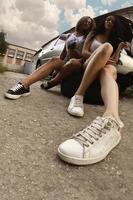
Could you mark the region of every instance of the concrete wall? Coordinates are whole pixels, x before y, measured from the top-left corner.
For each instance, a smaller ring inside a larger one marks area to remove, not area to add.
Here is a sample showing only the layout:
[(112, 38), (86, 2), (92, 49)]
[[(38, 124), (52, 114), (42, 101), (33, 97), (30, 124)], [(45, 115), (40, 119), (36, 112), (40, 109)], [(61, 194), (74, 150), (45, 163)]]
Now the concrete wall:
[(28, 63), (30, 63), (32, 59), (32, 58), (36, 51), (34, 50), (19, 46), (11, 44), (9, 44), (8, 47), (7, 51), (4, 57), (3, 58), (3, 64), (7, 66), (10, 70), (19, 72), (23, 72), (23, 69), (25, 62)]

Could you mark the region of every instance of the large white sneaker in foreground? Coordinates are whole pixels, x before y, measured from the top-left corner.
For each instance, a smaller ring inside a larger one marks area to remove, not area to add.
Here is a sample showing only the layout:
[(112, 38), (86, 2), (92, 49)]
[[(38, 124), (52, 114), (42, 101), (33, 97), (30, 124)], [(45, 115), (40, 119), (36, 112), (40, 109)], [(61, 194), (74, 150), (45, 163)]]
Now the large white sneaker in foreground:
[(67, 140), (60, 145), (58, 149), (58, 154), (61, 159), (69, 163), (79, 165), (84, 165), (96, 163), (104, 159), (113, 148), (120, 142), (121, 136), (120, 132), (119, 131), (123, 126), (123, 124), (116, 121), (114, 118), (110, 117), (97, 117), (91, 124), (91, 125), (87, 127), (83, 130), (74, 135), (72, 138)]

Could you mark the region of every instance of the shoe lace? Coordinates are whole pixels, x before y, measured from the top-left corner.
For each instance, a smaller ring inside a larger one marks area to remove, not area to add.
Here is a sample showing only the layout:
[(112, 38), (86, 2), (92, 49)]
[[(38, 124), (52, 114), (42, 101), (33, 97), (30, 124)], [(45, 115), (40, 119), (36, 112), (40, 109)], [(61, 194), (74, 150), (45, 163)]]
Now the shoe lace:
[(15, 92), (16, 91), (17, 91), (23, 87), (21, 84), (18, 84), (14, 86), (10, 89)]
[(74, 105), (74, 107), (81, 107), (82, 108), (83, 107), (82, 100), (77, 96), (75, 96)]
[(107, 130), (109, 130), (114, 127), (114, 121), (110, 119), (107, 119), (103, 117), (98, 117), (90, 124), (92, 125), (88, 126), (84, 129), (73, 136), (74, 140), (75, 139), (83, 145), (87, 146), (87, 147), (91, 145), (105, 134), (107, 133)]

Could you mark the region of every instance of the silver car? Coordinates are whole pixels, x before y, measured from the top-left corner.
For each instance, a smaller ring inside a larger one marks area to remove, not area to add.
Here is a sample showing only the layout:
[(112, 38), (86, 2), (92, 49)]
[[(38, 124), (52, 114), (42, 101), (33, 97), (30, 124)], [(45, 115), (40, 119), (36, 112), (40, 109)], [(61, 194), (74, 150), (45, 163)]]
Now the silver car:
[(47, 62), (53, 57), (59, 56), (62, 51), (64, 47), (65, 41), (67, 34), (62, 34), (62, 35), (57, 38), (56, 38), (51, 41), (47, 43), (43, 46), (42, 47), (34, 56), (32, 60), (32, 69), (34, 70), (36, 69), (43, 64), (45, 64)]

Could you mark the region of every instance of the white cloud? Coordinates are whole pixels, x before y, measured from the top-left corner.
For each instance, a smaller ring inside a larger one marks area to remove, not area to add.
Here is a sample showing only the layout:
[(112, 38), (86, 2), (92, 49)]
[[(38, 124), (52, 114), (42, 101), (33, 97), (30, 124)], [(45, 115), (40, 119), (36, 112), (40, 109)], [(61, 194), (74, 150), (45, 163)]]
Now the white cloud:
[(82, 8), (86, 6), (86, 0), (54, 0), (55, 3), (58, 7), (66, 9), (77, 9)]
[(78, 9), (78, 10), (75, 15), (74, 12), (76, 10), (66, 9), (65, 10), (65, 14), (64, 12), (66, 20), (69, 24), (70, 23), (71, 26), (75, 26), (75, 25), (80, 18), (84, 16), (89, 16), (93, 18), (94, 16), (95, 18), (95, 13), (92, 7), (88, 5), (89, 6)]
[(61, 10), (65, 10), (64, 11), (65, 20), (63, 17), (63, 20), (67, 22), (71, 27), (74, 26), (81, 17), (87, 15), (91, 17), (95, 17), (95, 11), (90, 5), (86, 6), (86, 0), (39, 0), (35, 1), (31, 0), (1, 0), (0, 11), (0, 30), (3, 29), (7, 34), (7, 41), (16, 44), (28, 47), (29, 48), (33, 48), (37, 49), (46, 42), (59, 34), (57, 28), (60, 21), (60, 14)]
[(7, 31), (8, 38), (7, 38), (9, 42), (15, 43), (19, 45), (26, 46), (30, 48), (40, 48), (40, 46), (49, 40), (58, 35), (57, 26), (59, 19), (60, 10), (59, 9), (56, 5), (47, 1), (40, 0), (36, 1), (30, 0), (1, 0), (0, 13), (0, 29), (3, 29), (6, 33)]
[(8, 31), (6, 30), (11, 30), (9, 31), (13, 32), (17, 30), (17, 26), (20, 22), (21, 12), (15, 7), (15, 3), (14, 1), (6, 0), (5, 1), (3, 0), (1, 1), (0, 12), (0, 27), (5, 30)]
[(87, 15), (87, 16), (94, 17), (95, 15), (94, 9), (90, 6), (86, 6), (86, 0), (53, 0), (59, 8), (64, 10), (64, 15), (66, 22), (70, 24), (71, 27), (75, 26), (75, 25), (80, 18)]
[(131, 6), (133, 5), (128, 1), (124, 2), (126, 3), (123, 3), (121, 7), (124, 8)]
[(101, 3), (104, 5), (110, 5), (116, 2), (118, 0), (101, 0)]
[(101, 15), (108, 13), (110, 11), (107, 9), (103, 9), (105, 10), (100, 10), (99, 13)]
[(49, 28), (55, 28), (59, 19), (59, 12), (60, 12), (58, 7), (54, 4), (52, 4), (48, 1), (40, 0), (39, 1), (27, 0), (26, 2), (22, 0), (16, 0), (16, 5), (19, 10), (22, 11), (22, 20), (25, 21), (34, 22), (38, 24), (38, 25), (49, 26)]

